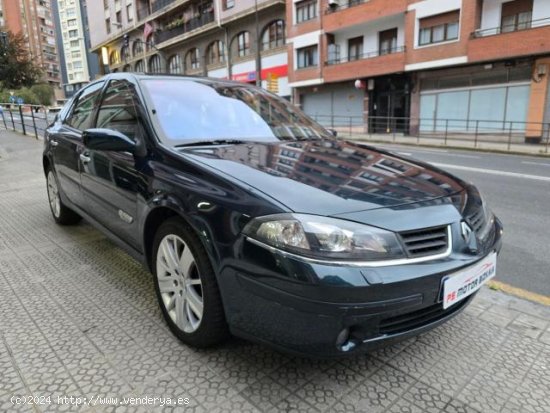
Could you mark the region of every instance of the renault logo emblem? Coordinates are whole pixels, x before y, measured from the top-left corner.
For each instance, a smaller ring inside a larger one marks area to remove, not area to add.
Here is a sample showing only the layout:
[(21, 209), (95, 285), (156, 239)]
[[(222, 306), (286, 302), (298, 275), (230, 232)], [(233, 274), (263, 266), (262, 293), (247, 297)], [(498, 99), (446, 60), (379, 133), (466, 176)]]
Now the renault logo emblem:
[(470, 239), (472, 235), (473, 230), (471, 228), (465, 221), (461, 222), (461, 233), (463, 238), (466, 243), (469, 243)]
[(461, 222), (461, 234), (470, 251), (470, 252), (475, 253), (479, 250), (478, 249), (477, 239), (474, 232), (470, 226), (465, 222)]

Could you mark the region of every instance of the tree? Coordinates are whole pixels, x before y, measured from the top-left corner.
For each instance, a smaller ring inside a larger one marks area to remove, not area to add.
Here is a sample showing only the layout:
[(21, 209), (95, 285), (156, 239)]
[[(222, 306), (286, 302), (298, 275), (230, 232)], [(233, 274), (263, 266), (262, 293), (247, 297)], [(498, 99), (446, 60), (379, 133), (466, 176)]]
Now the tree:
[(0, 79), (2, 79), (5, 88), (10, 89), (17, 89), (24, 86), (31, 87), (42, 75), (42, 71), (32, 60), (27, 49), (27, 43), (25, 37), (22, 33), (14, 34), (8, 30), (7, 40), (7, 44), (0, 43)]
[(25, 104), (31, 104), (36, 105), (40, 104), (38, 97), (29, 89), (25, 87), (15, 91), (14, 95), (18, 97), (22, 98)]
[(46, 84), (36, 84), (31, 87), (31, 91), (36, 97), (39, 103), (44, 106), (49, 106), (51, 103), (54, 96), (54, 90), (50, 85)]

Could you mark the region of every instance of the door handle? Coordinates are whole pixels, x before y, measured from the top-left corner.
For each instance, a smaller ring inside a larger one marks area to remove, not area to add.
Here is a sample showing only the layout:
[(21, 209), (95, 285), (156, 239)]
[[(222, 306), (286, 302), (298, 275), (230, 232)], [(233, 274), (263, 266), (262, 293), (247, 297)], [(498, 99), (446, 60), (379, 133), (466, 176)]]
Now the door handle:
[(50, 143), (51, 146), (53, 147), (57, 147), (59, 144), (59, 142), (55, 140), (51, 140)]
[(79, 157), (83, 164), (86, 164), (90, 162), (91, 161), (91, 157), (86, 155), (87, 154), (80, 154)]

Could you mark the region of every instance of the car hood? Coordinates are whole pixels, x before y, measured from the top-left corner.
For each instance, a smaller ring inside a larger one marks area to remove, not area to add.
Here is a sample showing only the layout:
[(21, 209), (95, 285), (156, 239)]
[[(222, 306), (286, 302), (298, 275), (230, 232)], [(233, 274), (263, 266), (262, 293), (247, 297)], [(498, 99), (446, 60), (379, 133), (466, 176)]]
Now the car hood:
[(366, 145), (334, 139), (293, 142), (248, 143), (235, 145), (183, 148), (180, 152), (260, 191), (295, 212), (329, 216), (385, 208), (402, 209), (404, 205), (416, 204), (427, 206), (437, 203), (456, 204), (452, 197), (464, 190), (466, 184), (449, 174), (427, 164), (400, 157)]

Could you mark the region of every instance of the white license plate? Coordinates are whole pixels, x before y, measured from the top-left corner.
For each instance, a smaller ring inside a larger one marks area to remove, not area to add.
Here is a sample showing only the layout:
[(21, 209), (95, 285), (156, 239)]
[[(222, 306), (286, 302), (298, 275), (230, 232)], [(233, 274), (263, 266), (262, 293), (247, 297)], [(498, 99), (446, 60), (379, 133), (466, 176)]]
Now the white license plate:
[(452, 274), (449, 278), (444, 281), (443, 296), (443, 308), (445, 309), (467, 297), (476, 291), (486, 282), (495, 276), (496, 272), (496, 253), (492, 253), (484, 259), (475, 265), (456, 273)]

